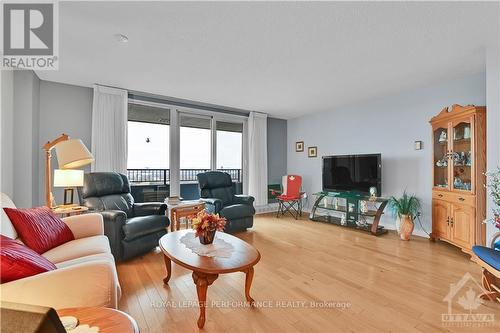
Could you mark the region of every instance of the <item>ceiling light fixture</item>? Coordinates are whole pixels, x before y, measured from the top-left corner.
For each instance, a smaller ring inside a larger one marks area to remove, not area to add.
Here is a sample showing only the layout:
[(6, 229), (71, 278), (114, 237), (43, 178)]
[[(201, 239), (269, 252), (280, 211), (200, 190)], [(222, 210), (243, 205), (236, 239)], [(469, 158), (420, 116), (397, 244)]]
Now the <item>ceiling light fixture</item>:
[(127, 43), (129, 39), (126, 35), (120, 34), (114, 34), (114, 37), (118, 42)]

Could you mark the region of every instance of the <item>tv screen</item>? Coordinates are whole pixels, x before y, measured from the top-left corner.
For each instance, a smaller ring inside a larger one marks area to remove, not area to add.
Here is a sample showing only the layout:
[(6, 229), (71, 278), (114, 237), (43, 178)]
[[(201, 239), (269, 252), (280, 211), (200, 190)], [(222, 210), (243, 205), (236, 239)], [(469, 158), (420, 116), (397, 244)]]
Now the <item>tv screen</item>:
[(353, 155), (327, 156), (323, 157), (323, 168), (322, 177), (323, 191), (339, 192), (350, 191), (356, 191), (364, 193), (369, 193), (370, 187), (376, 187), (378, 196), (381, 194), (381, 154), (367, 154), (365, 155)]

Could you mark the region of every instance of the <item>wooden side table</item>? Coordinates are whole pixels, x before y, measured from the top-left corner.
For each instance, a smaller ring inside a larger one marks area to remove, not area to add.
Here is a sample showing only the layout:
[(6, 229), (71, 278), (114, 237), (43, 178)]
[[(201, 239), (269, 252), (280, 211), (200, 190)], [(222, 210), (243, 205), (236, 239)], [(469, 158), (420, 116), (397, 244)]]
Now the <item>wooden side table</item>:
[(68, 206), (60, 205), (62, 206), (57, 206), (52, 208), (52, 212), (62, 217), (66, 217), (74, 215), (79, 215), (84, 213), (88, 211), (90, 209), (89, 208), (85, 206), (71, 205), (66, 205)]
[(68, 316), (73, 316), (77, 318), (80, 325), (98, 326), (100, 333), (139, 333), (139, 329), (135, 320), (129, 315), (121, 311), (109, 308), (99, 307), (87, 307), (85, 308), (69, 308), (56, 310), (59, 316), (59, 317)]
[(195, 200), (193, 201), (181, 201), (180, 203), (169, 208), (170, 212), (171, 231), (180, 230), (180, 219), (183, 217), (187, 217), (195, 215), (201, 211), (205, 209), (205, 204), (201, 201)]

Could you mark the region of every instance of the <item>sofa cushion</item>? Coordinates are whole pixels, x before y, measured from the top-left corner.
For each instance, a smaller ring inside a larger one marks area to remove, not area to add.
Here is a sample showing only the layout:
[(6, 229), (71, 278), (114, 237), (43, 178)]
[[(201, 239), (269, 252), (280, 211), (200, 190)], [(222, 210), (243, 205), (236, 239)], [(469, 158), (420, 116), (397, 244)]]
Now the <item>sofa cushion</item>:
[(255, 214), (255, 210), (253, 206), (242, 204), (237, 204), (233, 205), (227, 206), (220, 211), (220, 215), (225, 218), (229, 220), (234, 219), (253, 216)]
[(124, 241), (130, 241), (143, 236), (150, 234), (155, 233), (159, 231), (164, 230), (168, 227), (168, 218), (164, 215), (151, 215), (147, 216), (135, 217), (128, 219), (123, 227), (123, 231), (125, 235)]
[(48, 260), (31, 249), (10, 238), (0, 235), (0, 282), (3, 283), (13, 281), (35, 275), (56, 269), (56, 266)]
[(472, 250), (480, 259), (492, 267), (500, 271), (500, 251), (492, 249), (487, 247), (481, 246), (473, 246)]
[(77, 258), (59, 262), (56, 265), (57, 268), (63, 268), (72, 266), (77, 265), (82, 263), (91, 262), (97, 260), (106, 260), (114, 263), (114, 258), (112, 254), (110, 253), (97, 253), (99, 254), (95, 254)]
[(71, 241), (48, 251), (42, 254), (47, 259), (55, 264), (61, 263), (61, 262), (86, 256), (103, 253), (111, 253), (108, 238), (103, 235), (87, 237)]
[(24, 244), (36, 252), (40, 254), (75, 239), (74, 236), (68, 226), (47, 207), (39, 207), (37, 208), (22, 209), (4, 208), (4, 209)]
[[(58, 269), (78, 265), (84, 263), (98, 261), (108, 261), (114, 265), (115, 261), (113, 255), (110, 253), (101, 253), (78, 258), (73, 259), (57, 263), (56, 266)], [(117, 299), (120, 299), (121, 295), (121, 288), (117, 275), (115, 283), (117, 288)]]

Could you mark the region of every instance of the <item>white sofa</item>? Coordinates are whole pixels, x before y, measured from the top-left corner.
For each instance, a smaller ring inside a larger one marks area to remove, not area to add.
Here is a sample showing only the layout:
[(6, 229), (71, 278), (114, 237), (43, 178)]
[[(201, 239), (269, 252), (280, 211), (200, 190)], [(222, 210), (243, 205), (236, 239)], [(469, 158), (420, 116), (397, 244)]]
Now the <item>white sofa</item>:
[[(121, 292), (114, 260), (111, 253), (108, 239), (104, 234), (102, 216), (98, 214), (87, 214), (62, 218), (74, 234), (75, 240), (69, 242), (45, 252), (43, 256), (56, 265), (58, 269), (33, 276), (1, 284), (0, 289), (1, 300), (20, 303), (48, 306), (57, 309), (75, 307), (99, 306), (116, 308)], [(6, 195), (1, 193), (0, 202), (1, 234), (14, 239), (18, 239), (17, 233), (2, 207), (15, 208), (14, 202)]]

